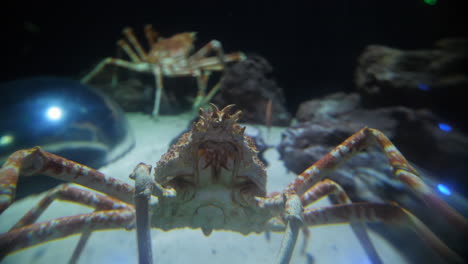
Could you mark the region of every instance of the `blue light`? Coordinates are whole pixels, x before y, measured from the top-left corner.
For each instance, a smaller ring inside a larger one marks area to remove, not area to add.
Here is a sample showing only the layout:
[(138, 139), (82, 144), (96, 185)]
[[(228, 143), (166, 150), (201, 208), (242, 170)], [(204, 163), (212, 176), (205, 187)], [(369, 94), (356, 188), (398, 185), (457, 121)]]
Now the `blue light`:
[(437, 187), (440, 193), (444, 194), (445, 195), (450, 196), (452, 192), (450, 190), (448, 187), (442, 184), (438, 184)]
[(423, 91), (429, 91), (431, 89), (429, 85), (421, 83), (418, 83), (417, 85), (418, 89), (422, 90)]
[(54, 106), (49, 108), (48, 108), (46, 112), (46, 117), (50, 120), (55, 121), (61, 119), (62, 115), (62, 109), (58, 107)]
[(449, 125), (445, 123), (439, 123), (438, 125), (439, 129), (443, 131), (448, 132), (452, 131), (452, 127)]

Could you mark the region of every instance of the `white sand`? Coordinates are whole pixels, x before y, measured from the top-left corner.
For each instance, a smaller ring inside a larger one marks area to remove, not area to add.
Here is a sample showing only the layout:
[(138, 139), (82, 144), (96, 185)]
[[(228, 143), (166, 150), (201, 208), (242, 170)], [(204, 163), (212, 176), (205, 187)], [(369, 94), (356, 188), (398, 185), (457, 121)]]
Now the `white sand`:
[[(225, 264), (236, 263), (273, 263), (280, 245), (282, 234), (272, 234), (269, 242), (264, 234), (244, 236), (233, 232), (213, 232), (210, 237), (205, 237), (200, 230), (181, 229), (168, 232), (152, 229), (153, 247), (153, 257), (156, 263), (221, 263)], [(139, 161), (154, 165), (168, 148), (169, 141), (187, 126), (188, 116), (163, 116), (156, 122), (146, 115), (130, 113), (128, 117), (136, 138), (136, 146), (128, 155), (99, 170), (105, 173), (132, 184), (128, 176)], [(348, 225), (336, 225), (310, 229), (311, 236), (306, 252), (314, 257), (314, 264), (327, 263), (370, 263)], [(88, 242), (78, 263), (137, 263), (136, 231), (115, 230), (94, 233)], [(67, 238), (33, 247), (6, 257), (2, 263), (66, 263), (71, 255), (80, 236), (72, 236)], [(282, 162), (278, 160), (278, 154), (275, 149), (268, 149), (266, 156), (270, 163), (268, 170), (268, 191), (281, 190), (296, 176), (287, 172)], [(0, 232), (5, 232), (30, 208), (43, 196), (40, 195), (24, 199), (14, 204), (0, 216)], [(48, 220), (52, 218), (86, 212), (92, 212), (90, 208), (59, 201), (53, 204), (38, 221)], [(393, 248), (377, 235), (372, 233), (372, 238), (384, 263), (408, 263)], [(299, 253), (303, 241), (301, 234), (291, 263), (309, 263), (306, 257)], [(279, 144), (282, 128), (272, 128), (269, 143)], [(328, 201), (320, 201), (318, 205), (326, 205)]]

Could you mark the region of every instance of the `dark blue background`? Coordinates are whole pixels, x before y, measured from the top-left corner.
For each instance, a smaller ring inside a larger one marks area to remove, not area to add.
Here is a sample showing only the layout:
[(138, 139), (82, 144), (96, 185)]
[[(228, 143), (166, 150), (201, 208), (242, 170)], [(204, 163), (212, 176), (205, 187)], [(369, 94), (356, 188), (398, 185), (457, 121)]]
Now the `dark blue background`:
[[(122, 27), (133, 26), (141, 38), (143, 25), (151, 22), (164, 37), (184, 31), (199, 31), (197, 48), (213, 39), (220, 39), (227, 53), (238, 50), (262, 55), (270, 61), (275, 70), (273, 76), (285, 90), (290, 111), (294, 112), (300, 102), (322, 94), (340, 90), (354, 90), (353, 77), (356, 59), (365, 46), (371, 44), (381, 44), (404, 49), (429, 48), (440, 38), (467, 35), (462, 29), (468, 21), (462, 0), (439, 0), (435, 6), (429, 6), (422, 0), (405, 0), (385, 1), (363, 0), (319, 1), (277, 1), (114, 1), (110, 2), (94, 1), (64, 1), (54, 4), (42, 1), (13, 1), (8, 4), (2, 4), (2, 59), (0, 75), (1, 81), (39, 74), (79, 77), (103, 57), (116, 55), (116, 41), (120, 38)], [(39, 33), (31, 29), (31, 24), (39, 28)]]

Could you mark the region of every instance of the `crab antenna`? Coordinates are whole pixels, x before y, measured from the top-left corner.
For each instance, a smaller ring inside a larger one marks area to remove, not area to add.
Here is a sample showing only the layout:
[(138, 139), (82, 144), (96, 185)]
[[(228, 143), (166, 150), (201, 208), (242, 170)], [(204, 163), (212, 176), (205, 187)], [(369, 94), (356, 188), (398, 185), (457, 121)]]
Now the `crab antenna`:
[(237, 122), (242, 116), (243, 112), (240, 110), (237, 111), (237, 112), (232, 115), (231, 114), (231, 119)]
[(221, 112), (228, 113), (228, 111), (232, 109), (235, 105), (236, 104), (232, 104), (225, 106), (221, 111)]
[(204, 112), (203, 108), (200, 107), (198, 111), (200, 119), (201, 118), (202, 118), (205, 112)]
[(212, 107), (213, 112), (219, 112), (219, 110), (217, 106), (215, 104), (211, 103), (210, 104), (211, 108)]

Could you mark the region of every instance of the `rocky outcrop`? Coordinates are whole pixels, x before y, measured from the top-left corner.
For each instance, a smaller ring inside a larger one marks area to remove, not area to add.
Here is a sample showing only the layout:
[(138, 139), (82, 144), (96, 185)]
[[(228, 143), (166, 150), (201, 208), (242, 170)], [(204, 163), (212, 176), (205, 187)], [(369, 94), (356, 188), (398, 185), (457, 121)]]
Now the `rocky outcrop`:
[(272, 108), (272, 117), (271, 124), (278, 126), (288, 126), (291, 120), (291, 114), (286, 110), (285, 103), (285, 98), (282, 90), (270, 76), (273, 69), (269, 63), (263, 58), (258, 56), (254, 56), (238, 63), (227, 69), (221, 84), (220, 90), (213, 100), (216, 105), (221, 105), (236, 104), (237, 107), (243, 111), (243, 122), (261, 124), (269, 124), (266, 119), (267, 105), (271, 100)]

